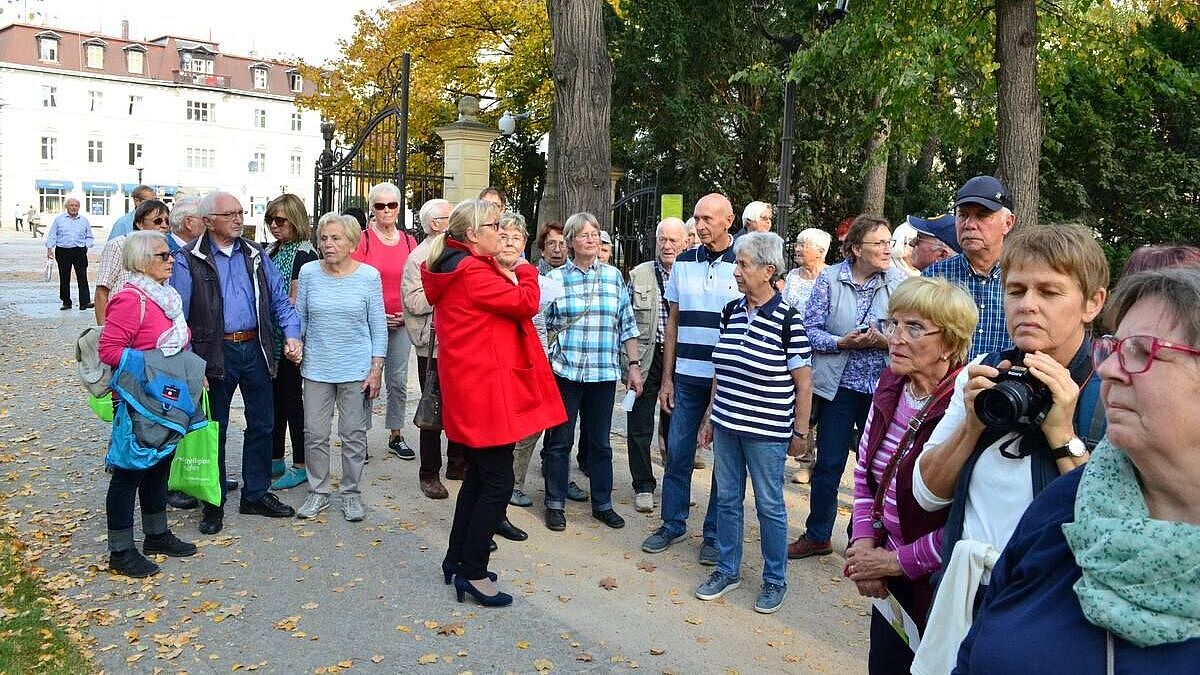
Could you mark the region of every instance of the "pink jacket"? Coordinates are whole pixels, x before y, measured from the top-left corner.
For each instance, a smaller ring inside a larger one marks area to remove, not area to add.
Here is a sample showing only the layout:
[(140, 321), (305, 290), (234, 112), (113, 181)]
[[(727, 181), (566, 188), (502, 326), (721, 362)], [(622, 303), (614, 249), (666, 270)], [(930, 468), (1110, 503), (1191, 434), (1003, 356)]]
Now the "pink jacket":
[[(102, 362), (114, 368), (118, 365), (124, 349), (146, 350), (155, 348), (160, 335), (171, 327), (172, 323), (158, 305), (141, 291), (127, 285), (110, 297), (106, 310), (105, 321), (98, 343), (99, 358)], [(142, 318), (140, 295), (145, 298), (145, 312)]]

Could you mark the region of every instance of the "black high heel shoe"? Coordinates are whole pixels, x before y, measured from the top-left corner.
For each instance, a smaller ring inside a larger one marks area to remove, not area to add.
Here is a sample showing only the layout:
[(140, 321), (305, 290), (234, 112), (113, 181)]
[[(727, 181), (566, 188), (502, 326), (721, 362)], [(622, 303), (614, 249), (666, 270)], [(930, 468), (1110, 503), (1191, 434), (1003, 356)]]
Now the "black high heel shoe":
[[(452, 577), (460, 573), (460, 565), (456, 563), (450, 563), (443, 560), (442, 567), (442, 571), (445, 585), (451, 585)], [(491, 581), (495, 582), (498, 578), (497, 574), (491, 571), (487, 571), (487, 576)]]
[(494, 595), (485, 595), (460, 574), (455, 574), (453, 580), (458, 603), (464, 602), (464, 595), (471, 595), (479, 605), (487, 607), (501, 607), (511, 605), (513, 600), (512, 595), (499, 591)]

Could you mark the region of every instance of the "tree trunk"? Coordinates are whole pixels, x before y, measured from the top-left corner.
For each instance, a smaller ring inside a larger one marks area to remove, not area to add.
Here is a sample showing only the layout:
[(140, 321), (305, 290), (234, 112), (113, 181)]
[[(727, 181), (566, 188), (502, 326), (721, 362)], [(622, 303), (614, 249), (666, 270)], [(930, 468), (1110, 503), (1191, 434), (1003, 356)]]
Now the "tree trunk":
[(931, 174), (936, 157), (940, 147), (940, 140), (937, 134), (931, 133), (923, 142), (920, 155), (915, 167), (917, 180), (923, 184)]
[(996, 48), (998, 97), (997, 114), (998, 158), (998, 176), (1009, 188), (1014, 205), (1016, 227), (1037, 226), (1039, 191), (1038, 175), (1043, 131), (1037, 82), (1037, 17), (1035, 0), (996, 0)]
[(552, 128), (548, 135), (546, 159), (546, 171), (542, 196), (538, 206), (538, 216), (537, 223), (539, 227), (546, 222), (555, 221), (562, 222), (561, 207), (559, 195), (558, 172), (557, 166), (558, 158), (556, 133)]
[(566, 216), (585, 210), (596, 216), (604, 229), (611, 228), (611, 199), (609, 174), (611, 165), (610, 128), (612, 65), (608, 55), (603, 20), (603, 0), (548, 0), (555, 95), (553, 109), (553, 126), (557, 141), (557, 172), (561, 215)]
[[(890, 131), (890, 124), (888, 120), (884, 119), (866, 146), (866, 158), (867, 166), (864, 178), (862, 213), (874, 215), (883, 215), (885, 202), (886, 192), (888, 160), (888, 153), (883, 149), (888, 139)], [(882, 93), (877, 93), (873, 104), (876, 111), (882, 104)]]

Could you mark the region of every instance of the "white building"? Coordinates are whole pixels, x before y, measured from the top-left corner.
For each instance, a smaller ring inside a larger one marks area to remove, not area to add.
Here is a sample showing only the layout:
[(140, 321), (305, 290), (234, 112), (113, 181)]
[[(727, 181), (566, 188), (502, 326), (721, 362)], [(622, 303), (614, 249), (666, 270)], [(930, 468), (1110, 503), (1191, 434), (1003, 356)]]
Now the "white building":
[(247, 225), (260, 225), (267, 201), (285, 191), (299, 195), (311, 209), (314, 165), (323, 147), (319, 112), (297, 110), (294, 95), (315, 89), (288, 63), (222, 54), (217, 43), (167, 36), (141, 41), (15, 23), (0, 29), (0, 216), (10, 228), (14, 213), (36, 207), (47, 225), (69, 195), (77, 196), (93, 225), (105, 227), (130, 209), (129, 193), (140, 181), (155, 187), (167, 202), (177, 193), (200, 194), (219, 187), (240, 196), (247, 211)]

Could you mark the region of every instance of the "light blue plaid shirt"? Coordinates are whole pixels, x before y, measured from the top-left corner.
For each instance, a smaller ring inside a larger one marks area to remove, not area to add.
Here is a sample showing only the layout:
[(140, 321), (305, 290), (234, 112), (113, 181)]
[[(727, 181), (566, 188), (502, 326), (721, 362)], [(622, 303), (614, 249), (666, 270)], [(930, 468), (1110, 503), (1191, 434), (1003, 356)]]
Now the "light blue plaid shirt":
[(569, 259), (562, 267), (550, 271), (547, 276), (563, 283), (564, 295), (545, 308), (546, 327), (549, 336), (548, 355), (551, 366), (556, 375), (575, 382), (606, 382), (620, 379), (619, 354), (623, 343), (639, 334), (626, 286), (617, 268), (597, 261), (586, 271), (578, 267)]
[(994, 265), (987, 276), (975, 272), (964, 255), (960, 254), (929, 266), (923, 273), (926, 277), (941, 277), (961, 286), (971, 295), (977, 306), (979, 318), (968, 355), (968, 361), (981, 354), (1003, 351), (1013, 346), (1007, 331), (1004, 306), (1004, 292), (999, 264)]

